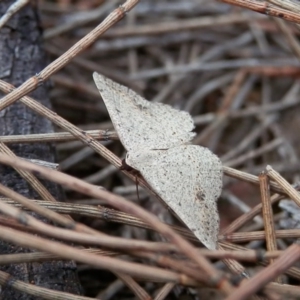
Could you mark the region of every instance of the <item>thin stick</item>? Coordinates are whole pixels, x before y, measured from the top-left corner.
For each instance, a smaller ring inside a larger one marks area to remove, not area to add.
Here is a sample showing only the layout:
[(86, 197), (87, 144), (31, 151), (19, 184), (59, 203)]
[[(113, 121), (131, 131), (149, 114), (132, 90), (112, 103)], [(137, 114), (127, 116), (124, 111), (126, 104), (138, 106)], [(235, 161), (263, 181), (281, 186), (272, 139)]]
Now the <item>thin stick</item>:
[(175, 284), (173, 283), (166, 283), (160, 290), (154, 299), (155, 300), (164, 300), (172, 290), (175, 286)]
[(279, 184), (284, 191), (285, 191), (287, 195), (289, 195), (292, 200), (294, 200), (297, 205), (300, 206), (300, 196), (296, 189), (291, 186), (283, 177), (270, 166), (269, 165), (266, 167), (267, 173), (267, 175)]
[[(16, 168), (15, 170), (20, 174), (43, 199), (53, 202), (56, 202), (56, 200), (49, 192), (45, 187), (32, 173)], [(1, 142), (0, 143), (0, 152), (8, 155), (11, 157), (15, 157), (15, 155), (6, 145)]]
[(1, 17), (0, 22), (0, 29), (6, 24), (11, 17), (15, 14), (23, 7), (29, 3), (29, 0), (17, 0), (8, 8), (5, 14)]
[[(260, 183), (260, 188), (262, 204), (262, 209), (266, 239), (267, 249), (269, 251), (276, 251), (277, 249), (276, 238), (275, 227), (274, 223), (272, 207), (270, 199), (269, 181), (266, 172), (262, 172), (259, 177)], [(281, 283), (282, 279), (278, 278), (275, 280), (279, 283)], [(271, 264), (275, 261), (271, 258), (270, 262)]]
[(268, 3), (265, 1), (260, 1), (254, 0), (250, 1), (246, 0), (219, 0), (222, 2), (250, 9), (251, 10), (270, 16), (278, 17), (286, 20), (291, 22), (298, 23), (300, 24), (300, 17), (298, 13), (295, 13), (281, 8)]
[(35, 249), (54, 254), (69, 260), (73, 260), (87, 264), (102, 269), (104, 268), (112, 271), (123, 272), (133, 276), (153, 277), (153, 273), (158, 278), (164, 280), (167, 276), (173, 282), (185, 284), (187, 277), (184, 278), (178, 274), (170, 271), (155, 267), (142, 265), (137, 263), (129, 262), (124, 261), (106, 256), (104, 257), (91, 253), (87, 253), (73, 247), (45, 239), (2, 226), (1, 226), (0, 234), (0, 238), (8, 242), (28, 248)]
[[(236, 231), (249, 221), (251, 220), (260, 213), (261, 213), (262, 205), (263, 204), (258, 204), (248, 212), (244, 214), (231, 223), (228, 227), (223, 230), (222, 233), (223, 234), (225, 235), (230, 234)], [(273, 195), (270, 201), (271, 201), (271, 204), (275, 204), (276, 203), (282, 199), (286, 197), (284, 196), (276, 194), (274, 195)]]
[(19, 87), (12, 92), (1, 99), (0, 106), (0, 111), (35, 89), (41, 84), (47, 80), (50, 76), (65, 66), (76, 56), (92, 44), (106, 31), (125, 16), (127, 12), (131, 10), (140, 0), (127, 0), (124, 4), (120, 6), (111, 13), (106, 19), (93, 30), (79, 41), (67, 51), (57, 59), (50, 64), (39, 73), (34, 76), (30, 78)]
[(133, 279), (129, 276), (123, 273), (118, 272), (117, 274), (116, 272), (117, 277), (121, 279), (127, 286), (130, 290), (131, 289), (138, 299), (144, 300), (148, 300), (151, 299), (151, 296), (146, 292), (144, 288), (143, 288)]
[(98, 198), (105, 200), (109, 204), (121, 210), (132, 214), (146, 221), (155, 229), (180, 248), (184, 254), (186, 254), (191, 260), (195, 261), (200, 268), (207, 274), (208, 280), (211, 284), (215, 283), (225, 294), (229, 294), (231, 292), (232, 288), (227, 279), (226, 279), (216, 271), (210, 263), (189, 243), (177, 234), (155, 216), (149, 213), (140, 207), (132, 203), (121, 197), (119, 197), (107, 191), (99, 190), (96, 186), (91, 185), (71, 176), (59, 172), (55, 170), (47, 169), (43, 167), (35, 165), (17, 158), (12, 158), (2, 154), (0, 154), (0, 161), (5, 164), (22, 168), (32, 172), (37, 172), (41, 175), (50, 180), (68, 187), (79, 192)]
[[(223, 166), (223, 168), (224, 174), (225, 174), (233, 178), (235, 178), (250, 183), (257, 185), (259, 185), (259, 180), (258, 176), (257, 176), (241, 171), (225, 166)], [(285, 190), (276, 182), (272, 182), (271, 180), (270, 184), (270, 188), (275, 192), (277, 192), (283, 194), (285, 193)]]
[(95, 298), (93, 298), (70, 294), (70, 293), (63, 292), (38, 286), (33, 284), (26, 283), (13, 277), (9, 274), (2, 271), (0, 271), (0, 284), (2, 288), (9, 286), (24, 293), (35, 296), (34, 297), (34, 298), (51, 300), (55, 299), (58, 300), (91, 300)]
[(252, 277), (252, 278), (247, 281), (226, 298), (226, 300), (235, 300), (246, 299), (258, 291), (262, 288), (273, 279), (280, 275), (286, 270), (292, 266), (293, 266), (296, 261), (300, 258), (300, 246), (295, 244), (291, 245), (274, 263), (270, 265), (266, 268)]

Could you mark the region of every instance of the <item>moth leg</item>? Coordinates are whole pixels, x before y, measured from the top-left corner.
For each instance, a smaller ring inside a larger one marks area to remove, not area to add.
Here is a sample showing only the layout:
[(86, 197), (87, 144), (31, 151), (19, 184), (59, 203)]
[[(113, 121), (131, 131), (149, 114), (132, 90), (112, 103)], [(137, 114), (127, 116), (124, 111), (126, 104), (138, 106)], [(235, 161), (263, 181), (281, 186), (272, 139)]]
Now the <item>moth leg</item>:
[(138, 180), (138, 176), (141, 176), (140, 172), (137, 170), (136, 170), (130, 166), (126, 163), (126, 159), (122, 159), (122, 164), (120, 168), (121, 171), (124, 171), (122, 170), (129, 172), (133, 175), (135, 176), (136, 194), (137, 192), (138, 201), (140, 201), (140, 199), (138, 187), (139, 185)]
[(121, 167), (119, 169), (122, 171), (127, 171), (129, 172), (136, 171), (136, 170), (127, 164), (125, 158), (123, 158), (121, 162)]

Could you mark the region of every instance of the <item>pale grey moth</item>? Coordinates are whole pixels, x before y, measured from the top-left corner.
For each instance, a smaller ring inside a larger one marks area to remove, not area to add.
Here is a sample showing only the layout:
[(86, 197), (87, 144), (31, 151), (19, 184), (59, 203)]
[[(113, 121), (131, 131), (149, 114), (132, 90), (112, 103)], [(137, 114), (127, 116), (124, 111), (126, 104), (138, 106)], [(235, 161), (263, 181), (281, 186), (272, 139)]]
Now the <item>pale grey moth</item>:
[(125, 161), (130, 166), (139, 171), (147, 182), (205, 246), (210, 249), (217, 249), (217, 237), (219, 229), (219, 218), (216, 202), (222, 190), (222, 165), (218, 157), (207, 148), (189, 144), (195, 135), (194, 130), (194, 123), (191, 116), (186, 112), (177, 110), (168, 105), (149, 102), (131, 90), (95, 72), (93, 75), (96, 85), (99, 90), (120, 139), (127, 152)]

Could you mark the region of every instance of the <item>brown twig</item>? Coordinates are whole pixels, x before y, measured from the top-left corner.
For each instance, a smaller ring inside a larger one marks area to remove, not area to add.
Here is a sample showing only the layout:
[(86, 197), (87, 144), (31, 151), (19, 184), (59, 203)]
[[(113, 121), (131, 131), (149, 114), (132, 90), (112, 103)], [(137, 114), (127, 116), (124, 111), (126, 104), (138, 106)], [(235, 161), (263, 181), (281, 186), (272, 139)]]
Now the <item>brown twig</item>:
[(72, 47), (56, 60), (50, 64), (38, 74), (32, 77), (25, 82), (19, 87), (15, 90), (3, 98), (0, 103), (0, 111), (35, 89), (41, 84), (47, 80), (50, 76), (69, 63), (72, 59), (97, 40), (97, 38), (101, 35), (113, 25), (123, 18), (125, 14), (133, 8), (139, 1), (137, 0), (127, 0), (123, 5), (116, 9), (99, 25), (81, 40)]
[[(211, 284), (213, 282), (226, 294), (232, 290), (230, 283), (221, 276), (218, 273), (204, 257), (199, 254), (196, 249), (167, 226), (160, 222), (158, 218), (150, 214), (144, 210), (120, 197), (118, 197), (106, 191), (100, 190), (96, 187), (65, 174), (60, 173), (54, 170), (46, 170), (45, 168), (17, 159), (13, 159), (4, 155), (0, 155), (0, 162), (6, 164), (23, 168), (27, 170), (38, 172), (41, 175), (48, 179), (89, 195), (93, 197), (98, 197), (106, 201), (106, 202), (119, 209), (137, 216), (149, 223), (154, 228), (157, 230), (176, 245), (189, 257), (198, 264), (200, 268), (206, 272), (208, 276), (208, 280)], [(44, 248), (39, 250), (45, 250)]]

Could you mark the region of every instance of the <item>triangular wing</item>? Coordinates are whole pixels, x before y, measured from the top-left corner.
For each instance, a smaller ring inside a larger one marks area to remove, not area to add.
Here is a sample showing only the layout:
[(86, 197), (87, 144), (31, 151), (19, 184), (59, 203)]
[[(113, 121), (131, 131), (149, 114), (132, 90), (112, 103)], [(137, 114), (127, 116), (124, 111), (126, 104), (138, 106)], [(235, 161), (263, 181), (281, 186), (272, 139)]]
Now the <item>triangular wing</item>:
[(165, 149), (189, 142), (193, 138), (195, 134), (191, 132), (195, 126), (190, 115), (186, 112), (176, 110), (170, 106), (158, 103), (153, 103), (146, 100), (131, 90), (95, 72), (93, 76), (97, 87), (104, 101), (114, 126), (124, 147), (129, 151), (137, 150), (141, 148), (150, 149)]
[(166, 150), (142, 150), (134, 153), (128, 152), (126, 160), (127, 164), (139, 171), (150, 185), (160, 196), (175, 213), (189, 228), (202, 243), (209, 249), (216, 249), (217, 238), (219, 230), (219, 218), (216, 201), (220, 195), (222, 188), (222, 178), (223, 176), (222, 165), (218, 157), (212, 153), (209, 149), (198, 146), (190, 145), (184, 145)]

